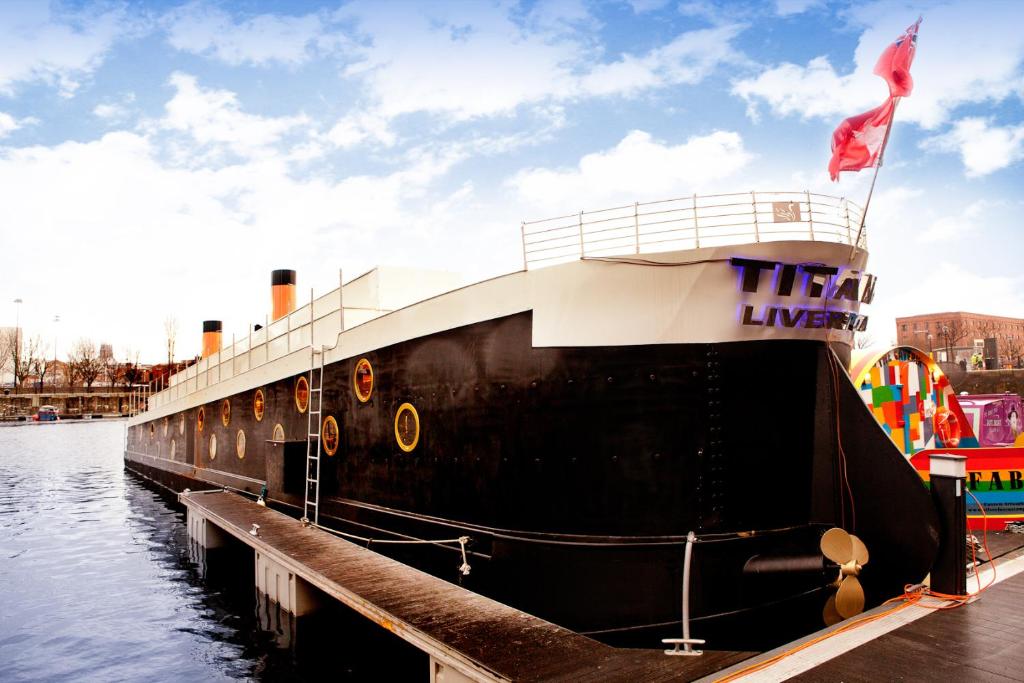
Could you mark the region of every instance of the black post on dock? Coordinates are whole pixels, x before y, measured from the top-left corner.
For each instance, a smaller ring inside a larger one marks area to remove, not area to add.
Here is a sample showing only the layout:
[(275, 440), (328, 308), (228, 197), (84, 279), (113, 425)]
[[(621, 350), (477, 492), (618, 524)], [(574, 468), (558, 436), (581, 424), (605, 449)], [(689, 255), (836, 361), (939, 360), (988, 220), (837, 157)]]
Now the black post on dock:
[(966, 457), (946, 454), (931, 454), (930, 459), (930, 490), (940, 521), (940, 540), (937, 558), (931, 572), (931, 589), (936, 592), (953, 595), (963, 595), (966, 591), (966, 482)]

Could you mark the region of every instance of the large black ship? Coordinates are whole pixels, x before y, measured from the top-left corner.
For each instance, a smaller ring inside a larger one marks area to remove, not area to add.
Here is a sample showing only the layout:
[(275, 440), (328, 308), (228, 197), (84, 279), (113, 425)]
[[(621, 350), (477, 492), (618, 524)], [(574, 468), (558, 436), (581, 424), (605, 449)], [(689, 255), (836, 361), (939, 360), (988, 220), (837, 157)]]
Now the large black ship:
[[(829, 620), (849, 616), (866, 604), (876, 604), (926, 575), (937, 548), (938, 521), (921, 480), (871, 416), (845, 372), (854, 332), (867, 325), (861, 307), (875, 295), (862, 244), (853, 245), (858, 209), (817, 194), (746, 194), (637, 205), (523, 225), (524, 270), (464, 287), (423, 271), (377, 268), (294, 311), (294, 271), (276, 271), (272, 279), (275, 321), (222, 349), (217, 322), (206, 324), (204, 360), (171, 378), (170, 386), (141, 397), (127, 433), (125, 467), (174, 490), (225, 487), (255, 496), (388, 554), (556, 623), (612, 642), (652, 644), (679, 631), (681, 595), (688, 588), (693, 632), (714, 647), (764, 647)], [(857, 536), (830, 547), (823, 534), (836, 526)], [(692, 573), (684, 587), (684, 547), (692, 531)], [(444, 543), (382, 544), (387, 540), (439, 541)], [(464, 561), (457, 537), (468, 537)]]

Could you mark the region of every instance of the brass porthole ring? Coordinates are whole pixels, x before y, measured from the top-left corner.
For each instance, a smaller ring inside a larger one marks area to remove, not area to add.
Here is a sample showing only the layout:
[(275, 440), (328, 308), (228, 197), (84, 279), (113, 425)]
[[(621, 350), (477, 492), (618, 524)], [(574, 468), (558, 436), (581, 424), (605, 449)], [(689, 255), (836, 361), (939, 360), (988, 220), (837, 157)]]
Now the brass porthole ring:
[(257, 422), (262, 421), (265, 411), (265, 395), (263, 389), (261, 388), (255, 391), (253, 399), (253, 408), (254, 416)]
[(294, 396), (296, 407), (300, 413), (305, 413), (308, 407), (309, 399), (309, 385), (305, 376), (300, 376), (296, 381), (295, 385)]
[(216, 434), (210, 434), (209, 451), (209, 457), (211, 461), (216, 459), (217, 451), (217, 443)]
[(406, 452), (410, 452), (414, 450), (418, 443), (420, 432), (420, 423), (418, 414), (414, 406), (408, 403), (401, 404), (396, 413), (394, 427), (396, 440), (400, 448)]
[(221, 417), (223, 425), (226, 427), (230, 424), (231, 416), (231, 407), (229, 399), (224, 399), (221, 404)]
[(205, 422), (205, 407), (200, 407), (197, 416), (197, 427), (200, 432), (202, 432), (204, 428)]
[(236, 435), (236, 452), (239, 459), (243, 459), (245, 455), (246, 439), (244, 431), (241, 429), (239, 429)]
[(322, 428), (322, 443), (324, 451), (330, 456), (334, 456), (340, 446), (340, 432), (338, 424), (336, 420), (333, 416), (327, 416), (324, 420)]
[(361, 403), (365, 403), (370, 400), (373, 390), (374, 378), (372, 366), (366, 358), (361, 358), (356, 364), (353, 374), (353, 384), (356, 395), (358, 399)]

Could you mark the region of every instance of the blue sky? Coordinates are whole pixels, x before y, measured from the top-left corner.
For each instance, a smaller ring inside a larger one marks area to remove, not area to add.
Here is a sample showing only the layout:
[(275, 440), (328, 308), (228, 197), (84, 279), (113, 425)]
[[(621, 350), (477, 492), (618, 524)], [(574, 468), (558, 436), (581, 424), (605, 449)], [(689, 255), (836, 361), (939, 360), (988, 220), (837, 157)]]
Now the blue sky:
[(869, 332), (883, 344), (894, 336), (892, 316), (952, 309), (1024, 316), (1021, 221), (1024, 180), (1024, 4), (1017, 2), (677, 2), (642, 0), (601, 3), (123, 2), (6, 2), (0, 4), (0, 324), (13, 324), (16, 297), (25, 331), (61, 345), (84, 336), (159, 360), (166, 316), (179, 319), (179, 357), (198, 352), (201, 319), (223, 318), (226, 332), (241, 334), (269, 308), (269, 270), (296, 267), (301, 291), (334, 288), (340, 267), (349, 277), (380, 263), (457, 270), (474, 279), (519, 268), (519, 221), (591, 208), (701, 193), (775, 189), (813, 190), (864, 201), (870, 173), (845, 174), (838, 185), (827, 180), (830, 133), (842, 119), (882, 103), (887, 86), (870, 71), (885, 45), (922, 14), (913, 96), (902, 102), (868, 220), (871, 269), (880, 279)]

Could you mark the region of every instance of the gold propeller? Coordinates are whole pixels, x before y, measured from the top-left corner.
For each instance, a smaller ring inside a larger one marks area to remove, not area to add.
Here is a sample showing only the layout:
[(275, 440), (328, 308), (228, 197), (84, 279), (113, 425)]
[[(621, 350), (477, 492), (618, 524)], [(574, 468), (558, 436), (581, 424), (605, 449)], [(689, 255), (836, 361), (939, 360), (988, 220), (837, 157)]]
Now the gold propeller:
[(826, 624), (831, 625), (843, 619), (849, 618), (863, 611), (865, 603), (864, 592), (858, 578), (861, 569), (869, 560), (868, 550), (860, 539), (840, 528), (831, 528), (821, 537), (820, 548), (824, 556), (839, 566), (839, 573), (834, 584), (838, 590), (827, 602), (823, 611), (823, 618)]

